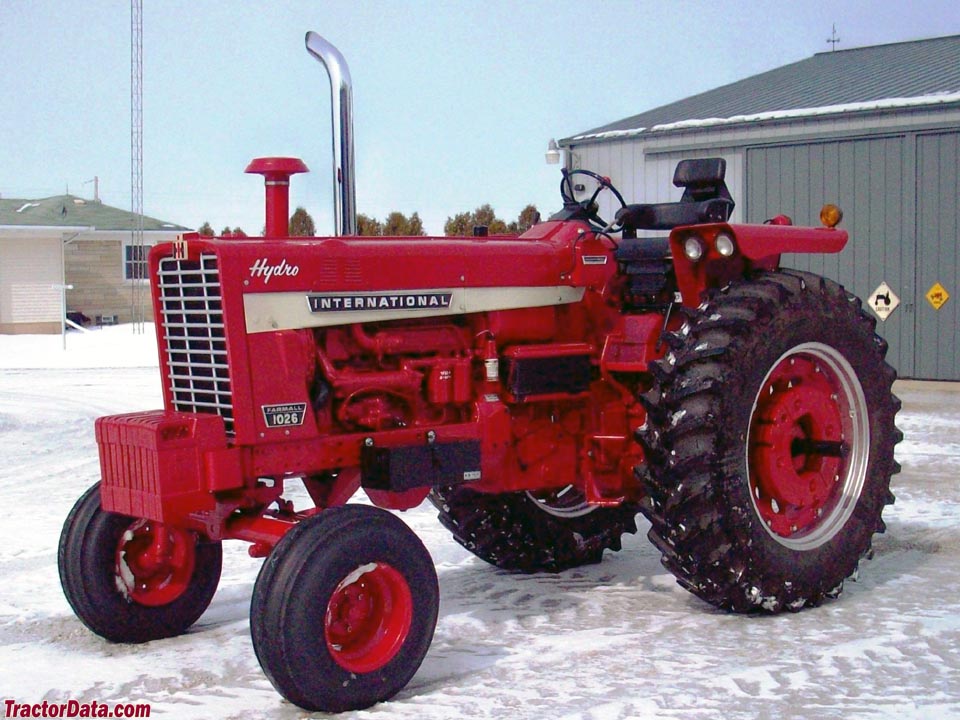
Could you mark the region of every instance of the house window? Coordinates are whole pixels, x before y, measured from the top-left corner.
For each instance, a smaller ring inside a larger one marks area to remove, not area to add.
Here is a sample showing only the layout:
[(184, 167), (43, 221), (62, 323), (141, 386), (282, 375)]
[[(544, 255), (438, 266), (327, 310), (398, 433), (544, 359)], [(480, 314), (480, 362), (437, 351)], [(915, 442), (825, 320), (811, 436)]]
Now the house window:
[(149, 252), (149, 246), (141, 245), (124, 245), (124, 280), (137, 280), (147, 278), (148, 269), (147, 260)]

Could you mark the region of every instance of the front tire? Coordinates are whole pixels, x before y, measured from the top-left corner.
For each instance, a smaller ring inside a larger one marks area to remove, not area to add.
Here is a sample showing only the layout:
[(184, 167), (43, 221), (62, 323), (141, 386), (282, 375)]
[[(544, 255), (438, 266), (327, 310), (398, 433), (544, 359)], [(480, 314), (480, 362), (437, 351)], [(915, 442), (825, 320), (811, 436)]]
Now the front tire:
[(299, 523), (281, 539), (263, 565), (254, 587), (250, 618), (252, 641), (261, 667), (283, 697), (306, 710), (332, 712), (363, 709), (392, 697), (408, 683), (419, 667), (431, 643), (438, 615), (439, 589), (433, 562), (419, 538), (393, 514), (370, 506), (349, 505), (328, 509)]
[(139, 643), (182, 634), (203, 614), (214, 596), (220, 579), (222, 556), (221, 543), (201, 542), (194, 533), (154, 522), (131, 518), (102, 510), (100, 502), (100, 488), (98, 482), (79, 499), (65, 521), (58, 549), (58, 567), (64, 594), (77, 616), (93, 632), (112, 642)]
[(870, 548), (873, 534), (884, 530), (882, 508), (894, 500), (889, 490), (890, 476), (899, 470), (893, 448), (902, 436), (893, 424), (900, 403), (891, 393), (895, 372), (884, 360), (886, 345), (874, 332), (875, 320), (862, 311), (859, 301), (830, 280), (804, 273), (783, 270), (733, 284), (713, 295), (690, 314), (682, 329), (666, 336), (672, 351), (654, 365), (655, 385), (642, 399), (649, 412), (647, 422), (638, 434), (648, 462), (636, 470), (649, 495), (641, 511), (651, 520), (650, 540), (661, 550), (663, 563), (690, 592), (718, 607), (741, 612), (797, 610), (836, 596)]

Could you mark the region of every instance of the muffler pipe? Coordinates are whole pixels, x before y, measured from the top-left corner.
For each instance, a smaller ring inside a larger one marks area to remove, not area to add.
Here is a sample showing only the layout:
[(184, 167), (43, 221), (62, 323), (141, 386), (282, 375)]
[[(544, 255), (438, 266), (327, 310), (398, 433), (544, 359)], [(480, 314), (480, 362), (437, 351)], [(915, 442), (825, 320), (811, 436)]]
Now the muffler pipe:
[(350, 72), (346, 61), (338, 49), (318, 34), (311, 31), (306, 33), (305, 42), (307, 51), (323, 64), (328, 74), (331, 87), (331, 104), (335, 235), (356, 235), (357, 231), (354, 165), (352, 91)]

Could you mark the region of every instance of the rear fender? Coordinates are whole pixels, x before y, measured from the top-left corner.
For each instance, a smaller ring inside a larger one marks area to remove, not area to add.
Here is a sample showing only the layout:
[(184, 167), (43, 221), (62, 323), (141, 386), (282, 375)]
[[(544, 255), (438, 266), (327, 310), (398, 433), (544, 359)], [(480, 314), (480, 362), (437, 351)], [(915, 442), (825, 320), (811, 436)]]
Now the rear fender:
[[(695, 307), (700, 304), (703, 291), (716, 287), (722, 287), (754, 270), (779, 268), (781, 253), (839, 253), (848, 241), (848, 232), (834, 228), (817, 228), (770, 224), (741, 224), (715, 223), (710, 224), (677, 227), (670, 233), (670, 245), (678, 286), (684, 305)], [(733, 239), (733, 252), (726, 257), (717, 250), (717, 239), (725, 234)], [(703, 254), (698, 260), (691, 260), (685, 252), (685, 246), (692, 240), (698, 241)]]

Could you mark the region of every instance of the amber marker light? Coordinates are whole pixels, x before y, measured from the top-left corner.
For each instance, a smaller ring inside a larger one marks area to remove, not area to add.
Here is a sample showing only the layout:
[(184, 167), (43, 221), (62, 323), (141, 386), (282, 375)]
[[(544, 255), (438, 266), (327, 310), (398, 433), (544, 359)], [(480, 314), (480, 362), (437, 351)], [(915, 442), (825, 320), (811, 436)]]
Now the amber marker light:
[(843, 217), (843, 212), (838, 206), (831, 204), (825, 204), (820, 211), (820, 219), (823, 225), (827, 227), (832, 228), (839, 224)]

